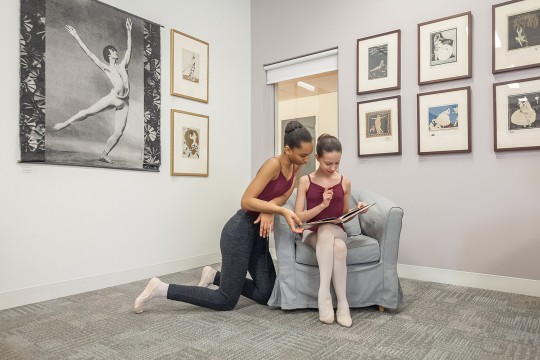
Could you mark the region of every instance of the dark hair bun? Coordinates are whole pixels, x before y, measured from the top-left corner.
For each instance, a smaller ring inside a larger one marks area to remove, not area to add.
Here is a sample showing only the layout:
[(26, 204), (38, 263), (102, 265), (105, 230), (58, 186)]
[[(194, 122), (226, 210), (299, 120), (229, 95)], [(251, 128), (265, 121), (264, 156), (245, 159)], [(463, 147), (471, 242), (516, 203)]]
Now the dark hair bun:
[(297, 121), (293, 120), (288, 123), (285, 129), (285, 133), (289, 133), (297, 129), (302, 128), (303, 128), (303, 125)]
[(298, 121), (292, 120), (287, 125), (285, 129), (284, 140), (284, 145), (293, 148), (297, 148), (301, 147), (301, 142), (307, 142), (312, 143), (312, 137), (307, 128), (306, 128), (300, 123)]

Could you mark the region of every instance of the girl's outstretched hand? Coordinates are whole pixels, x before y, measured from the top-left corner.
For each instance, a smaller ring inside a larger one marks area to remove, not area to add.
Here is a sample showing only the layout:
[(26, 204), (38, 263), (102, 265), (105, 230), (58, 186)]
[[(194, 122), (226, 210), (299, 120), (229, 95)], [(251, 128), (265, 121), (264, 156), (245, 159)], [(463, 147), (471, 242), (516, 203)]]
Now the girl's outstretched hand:
[(283, 212), (282, 215), (293, 232), (298, 233), (302, 233), (304, 229), (301, 227), (302, 223), (301, 221), (295, 213), (289, 209), (283, 208)]
[(126, 23), (126, 27), (128, 31), (131, 31), (132, 29), (132, 20), (129, 18), (127, 18)]
[(260, 237), (267, 238), (273, 230), (274, 224), (274, 214), (272, 214), (260, 213), (254, 224), (256, 224), (260, 222)]

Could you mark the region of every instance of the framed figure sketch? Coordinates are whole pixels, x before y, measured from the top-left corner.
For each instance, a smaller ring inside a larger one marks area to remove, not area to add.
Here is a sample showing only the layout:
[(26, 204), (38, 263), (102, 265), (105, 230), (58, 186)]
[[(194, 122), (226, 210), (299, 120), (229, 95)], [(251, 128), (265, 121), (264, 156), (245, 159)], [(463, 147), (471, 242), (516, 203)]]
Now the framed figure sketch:
[(401, 138), (400, 103), (400, 96), (385, 98), (367, 101), (357, 103), (357, 115), (358, 156), (395, 155), (401, 154)]
[(209, 172), (209, 118), (208, 116), (172, 109), (171, 110), (171, 175), (198, 176), (207, 177)]
[(492, 72), (497, 73), (540, 66), (540, 0), (516, 0), (494, 5), (492, 8), (492, 26), (493, 30), (492, 39)]
[(471, 132), (470, 87), (463, 87), (454, 89), (418, 94), (417, 100), (418, 134), (418, 155), (432, 154), (453, 153), (464, 153), (471, 152)]
[(171, 95), (177, 96), (205, 103), (208, 103), (209, 73), (209, 45), (208, 43), (173, 29), (171, 29)]
[(400, 47), (400, 42), (401, 30), (397, 30), (360, 39), (357, 40), (357, 95), (372, 92), (399, 89), (401, 77), (400, 56), (401, 52)]
[(493, 85), (494, 129), (494, 151), (524, 150), (540, 149), (540, 77), (497, 83)]
[(471, 12), (467, 12), (460, 14), (419, 24), (418, 25), (418, 82), (420, 85), (458, 79), (468, 78), (472, 76), (472, 16)]

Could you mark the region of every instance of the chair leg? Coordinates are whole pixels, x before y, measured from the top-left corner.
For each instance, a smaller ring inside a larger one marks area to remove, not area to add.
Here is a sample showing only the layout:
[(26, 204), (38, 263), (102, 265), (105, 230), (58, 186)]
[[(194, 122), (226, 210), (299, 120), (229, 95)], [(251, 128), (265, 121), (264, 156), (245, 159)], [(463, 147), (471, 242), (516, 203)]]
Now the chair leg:
[(384, 307), (379, 305), (378, 308), (379, 312), (384, 312)]

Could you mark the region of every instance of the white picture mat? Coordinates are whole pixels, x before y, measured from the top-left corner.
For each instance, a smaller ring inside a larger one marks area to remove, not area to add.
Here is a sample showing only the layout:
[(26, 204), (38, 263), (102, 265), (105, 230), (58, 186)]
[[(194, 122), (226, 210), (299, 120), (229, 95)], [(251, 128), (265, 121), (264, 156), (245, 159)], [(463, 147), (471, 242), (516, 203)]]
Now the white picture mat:
[[(420, 82), (426, 82), (441, 79), (450, 78), (467, 75), (468, 71), (469, 48), (468, 47), (468, 25), (469, 13), (462, 16), (420, 26), (419, 41)], [(438, 65), (431, 67), (431, 33), (450, 29), (451, 28), (456, 28), (456, 34), (457, 48), (456, 52), (457, 60), (456, 62)]]
[[(495, 47), (494, 52), (495, 70), (505, 69), (529, 65), (529, 64), (540, 63), (540, 45), (528, 47), (520, 50), (507, 51), (508, 47), (508, 16), (531, 11), (540, 8), (540, 0), (528, 0), (523, 2), (514, 3), (504, 6), (496, 7), (493, 21), (495, 26), (493, 36), (495, 37), (494, 41)], [(505, 13), (511, 8), (511, 13)]]
[[(466, 150), (468, 146), (469, 118), (468, 117), (468, 97), (466, 88), (461, 90), (425, 95), (420, 94), (418, 110), (419, 114), (419, 134), (420, 152), (432, 152), (447, 151)], [(458, 104), (459, 111), (458, 118), (458, 129), (442, 130), (435, 132), (429, 132), (428, 116), (429, 108), (448, 104)]]
[(496, 107), (495, 105), (497, 124), (496, 128), (497, 134), (496, 149), (522, 147), (540, 146), (540, 128), (535, 128), (524, 130), (512, 131), (508, 129), (508, 97), (514, 95), (529, 93), (540, 92), (540, 80), (533, 81), (523, 81), (525, 82), (515, 81), (519, 84), (519, 88), (509, 88), (510, 84), (500, 85), (496, 87)]
[[(358, 104), (358, 121), (359, 150), (358, 148), (359, 155), (369, 155), (374, 154), (399, 152), (399, 126), (398, 119), (399, 115), (398, 98), (393, 98), (384, 100)], [(389, 109), (391, 110), (391, 126), (392, 136), (387, 136), (373, 137), (367, 138), (365, 123), (365, 119), (366, 113), (378, 111)]]
[[(174, 154), (172, 154), (172, 172), (176, 174), (208, 175), (208, 134), (209, 118), (195, 115), (178, 112), (173, 112), (173, 148)], [(200, 129), (199, 150), (200, 157), (198, 159), (192, 158), (184, 158), (182, 155), (184, 141), (183, 136), (183, 128), (187, 127)]]
[[(386, 88), (398, 86), (398, 68), (399, 64), (397, 62), (399, 58), (398, 47), (398, 42), (399, 38), (397, 32), (394, 33), (361, 41), (358, 42), (358, 72), (358, 91), (362, 92)], [(369, 80), (369, 68), (367, 62), (369, 58), (368, 50), (372, 47), (383, 45), (388, 43), (387, 54), (387, 78), (382, 78)]]
[[(203, 43), (176, 32), (172, 32), (173, 36), (173, 56), (174, 61), (172, 65), (173, 67), (173, 84), (172, 93), (184, 95), (187, 97), (208, 101), (208, 58), (209, 48), (208, 44)], [(199, 82), (197, 83), (183, 79), (182, 64), (183, 49), (199, 54)]]

